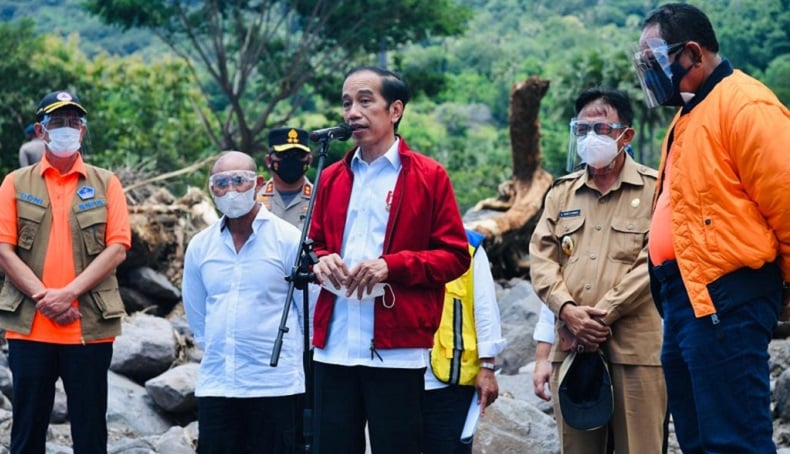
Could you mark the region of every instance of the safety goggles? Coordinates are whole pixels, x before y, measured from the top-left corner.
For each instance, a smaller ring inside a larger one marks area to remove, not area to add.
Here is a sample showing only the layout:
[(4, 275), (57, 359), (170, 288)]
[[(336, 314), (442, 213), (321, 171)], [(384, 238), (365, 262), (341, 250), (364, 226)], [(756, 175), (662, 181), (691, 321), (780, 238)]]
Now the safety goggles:
[(582, 137), (587, 135), (591, 131), (598, 135), (608, 135), (612, 133), (612, 131), (624, 129), (623, 125), (618, 123), (602, 122), (589, 123), (585, 122), (579, 122), (574, 119), (570, 123), (570, 130), (572, 135), (578, 137)]
[(69, 128), (78, 129), (86, 124), (87, 122), (84, 117), (77, 116), (51, 115), (45, 115), (41, 122), (44, 127), (49, 130), (67, 127)]
[(234, 187), (240, 187), (257, 180), (257, 175), (254, 171), (242, 170), (238, 170), (234, 171), (229, 171), (221, 172), (211, 175), (209, 179), (209, 186), (216, 189), (224, 190), (228, 189), (231, 185)]

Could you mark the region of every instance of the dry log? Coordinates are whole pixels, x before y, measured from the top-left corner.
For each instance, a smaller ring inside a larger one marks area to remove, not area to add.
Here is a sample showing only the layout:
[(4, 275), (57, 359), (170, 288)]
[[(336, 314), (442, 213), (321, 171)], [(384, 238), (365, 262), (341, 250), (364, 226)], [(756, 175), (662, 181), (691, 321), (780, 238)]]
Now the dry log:
[(549, 88), (549, 81), (534, 76), (514, 85), (511, 91), (509, 120), (513, 165), (513, 177), (499, 185), (498, 197), (482, 200), (464, 216), (466, 227), (484, 234), (487, 240), (486, 247), (495, 277), (507, 279), (528, 274), (528, 250), (529, 240), (542, 206), (543, 197), (552, 183), (552, 176), (541, 167), (539, 110), (541, 100)]

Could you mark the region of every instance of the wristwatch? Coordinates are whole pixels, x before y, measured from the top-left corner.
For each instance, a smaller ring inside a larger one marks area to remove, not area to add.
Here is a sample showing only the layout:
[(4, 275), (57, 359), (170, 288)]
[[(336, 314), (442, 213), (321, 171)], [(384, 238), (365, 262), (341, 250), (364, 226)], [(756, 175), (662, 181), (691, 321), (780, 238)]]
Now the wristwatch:
[(490, 362), (481, 362), (480, 365), (481, 368), (490, 369), (488, 370), (494, 371), (495, 369), (495, 364)]

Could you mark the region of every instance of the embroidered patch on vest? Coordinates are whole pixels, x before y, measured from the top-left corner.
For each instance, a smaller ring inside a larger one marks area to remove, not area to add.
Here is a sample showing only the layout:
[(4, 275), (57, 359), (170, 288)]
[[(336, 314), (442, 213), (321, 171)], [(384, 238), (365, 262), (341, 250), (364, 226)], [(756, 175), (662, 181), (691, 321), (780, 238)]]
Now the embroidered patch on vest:
[(94, 188), (90, 186), (84, 185), (77, 191), (77, 195), (83, 200), (92, 199), (95, 195), (95, 190)]
[(43, 206), (43, 199), (42, 199), (31, 194), (25, 192), (21, 192), (18, 196), (19, 199), (22, 200), (41, 206)]
[(104, 206), (104, 201), (99, 199), (99, 200), (90, 201), (88, 202), (82, 203), (77, 206), (77, 212), (81, 212), (87, 210), (97, 208)]

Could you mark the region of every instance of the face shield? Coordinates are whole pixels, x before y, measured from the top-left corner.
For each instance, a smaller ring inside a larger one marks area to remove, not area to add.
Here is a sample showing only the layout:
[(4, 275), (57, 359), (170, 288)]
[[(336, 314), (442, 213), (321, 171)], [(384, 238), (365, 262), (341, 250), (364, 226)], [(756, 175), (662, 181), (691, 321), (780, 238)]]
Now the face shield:
[(676, 62), (671, 62), (672, 56), (682, 51), (685, 46), (685, 42), (668, 45), (662, 38), (647, 39), (647, 48), (636, 50), (633, 54), (632, 59), (639, 81), (644, 93), (647, 106), (651, 108), (661, 105), (682, 105), (682, 99), (679, 92), (680, 81), (687, 71)]
[[(566, 171), (571, 172), (578, 169), (580, 165), (588, 164), (580, 158), (579, 141), (584, 139), (589, 135), (601, 136), (600, 139), (607, 139), (615, 142), (613, 151), (615, 156), (620, 150), (616, 143), (628, 127), (619, 123), (605, 122), (593, 122), (581, 121), (574, 117), (570, 120), (569, 129), (568, 151), (566, 159)], [(612, 139), (611, 134), (615, 131), (623, 131), (616, 139)]]

